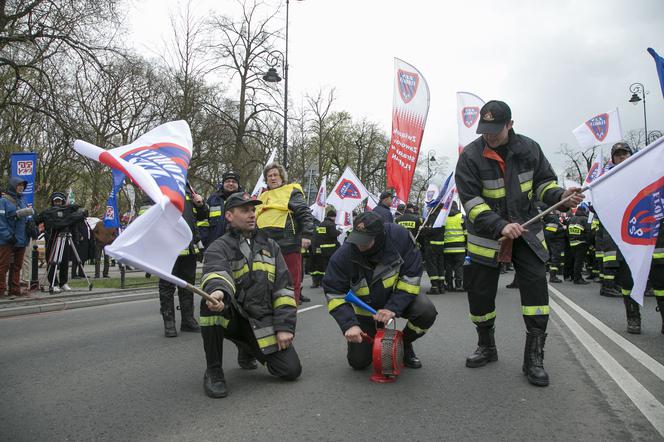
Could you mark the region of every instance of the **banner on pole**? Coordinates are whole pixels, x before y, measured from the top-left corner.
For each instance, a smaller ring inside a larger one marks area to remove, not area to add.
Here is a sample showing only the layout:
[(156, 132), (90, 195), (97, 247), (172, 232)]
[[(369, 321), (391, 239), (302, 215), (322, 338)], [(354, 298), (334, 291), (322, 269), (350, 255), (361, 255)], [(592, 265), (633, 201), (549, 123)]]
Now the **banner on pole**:
[(623, 139), (623, 134), (618, 107), (612, 111), (596, 115), (591, 118), (572, 131), (577, 141), (582, 148), (588, 148), (603, 144), (613, 144)]
[(458, 137), (458, 152), (460, 155), (464, 147), (479, 137), (476, 131), (479, 120), (480, 112), (485, 103), (481, 98), (474, 94), (467, 92), (457, 92), (457, 115)]
[(319, 189), (314, 204), (309, 207), (311, 211), (313, 216), (321, 222), (325, 219), (325, 212), (327, 195), (326, 194), (326, 178), (324, 176)]
[(19, 178), (26, 181), (27, 185), (22, 194), (23, 198), (27, 205), (27, 207), (34, 207), (34, 197), (37, 161), (37, 153), (33, 152), (15, 152), (11, 154), (11, 176)]
[(339, 217), (339, 212), (346, 212), (350, 213), (365, 199), (369, 196), (369, 192), (356, 176), (350, 167), (347, 167), (327, 197), (327, 203), (335, 207)]
[(401, 60), (395, 58), (394, 69), (395, 73), (393, 91), (393, 106), (391, 140), (386, 162), (387, 176), (387, 188), (393, 188), (401, 201), (407, 202), (417, 162), (428, 113), (430, 97), (427, 82), (420, 72), (413, 66)]

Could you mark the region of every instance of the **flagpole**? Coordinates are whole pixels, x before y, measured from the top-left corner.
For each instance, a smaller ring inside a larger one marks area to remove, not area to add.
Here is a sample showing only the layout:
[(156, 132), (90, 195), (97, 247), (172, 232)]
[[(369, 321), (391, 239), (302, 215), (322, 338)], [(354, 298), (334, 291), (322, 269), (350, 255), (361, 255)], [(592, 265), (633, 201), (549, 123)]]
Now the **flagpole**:
[(419, 228), (417, 233), (414, 238), (416, 241), (422, 229), (425, 226), (429, 219), (432, 213), (436, 211), (436, 210), (440, 205), (443, 201), (445, 199), (443, 194), (443, 198), (440, 199), (436, 206), (431, 210), (427, 213), (427, 216), (424, 221)]
[(208, 293), (197, 287), (189, 283), (187, 283), (185, 287), (186, 289), (191, 291), (199, 295), (211, 303), (215, 305), (219, 304), (218, 303), (218, 300), (214, 298), (211, 297)]

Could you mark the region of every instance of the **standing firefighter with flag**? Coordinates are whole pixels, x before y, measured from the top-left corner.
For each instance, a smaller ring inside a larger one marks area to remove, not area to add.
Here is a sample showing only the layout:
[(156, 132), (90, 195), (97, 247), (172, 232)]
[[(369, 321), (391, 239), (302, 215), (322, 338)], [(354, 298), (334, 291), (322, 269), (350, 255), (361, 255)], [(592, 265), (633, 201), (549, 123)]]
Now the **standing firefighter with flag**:
[(300, 361), (292, 345), (296, 323), (296, 305), (291, 278), (280, 248), (276, 241), (270, 239), (264, 231), (256, 229), (256, 207), (262, 201), (251, 199), (250, 194), (238, 192), (230, 196), (225, 203), (226, 233), (210, 245), (205, 253), (202, 281), (202, 288), (219, 302), (216, 306), (202, 298), (200, 321), (207, 365), (204, 380), (204, 389), (208, 396), (217, 398), (227, 396), (227, 390), (222, 366), (223, 339), (230, 340), (265, 364), (271, 374), (285, 380), (295, 380), (301, 373)]
[[(460, 156), (455, 173), (458, 192), (467, 214), (467, 247), (471, 262), (463, 269), (467, 286), (471, 320), (476, 326), (479, 339), (477, 350), (466, 359), (466, 366), (473, 368), (498, 360), (494, 335), (494, 324), (496, 316), (495, 300), (500, 272), (499, 262), (513, 261), (521, 296), (522, 312), (527, 330), (523, 366), (523, 371), (530, 383), (540, 386), (549, 385), (549, 377), (543, 366), (543, 355), (549, 311), (545, 264), (548, 258), (541, 221), (530, 225), (527, 230), (520, 225), (537, 214), (536, 199), (551, 206), (580, 189), (565, 190), (558, 186), (556, 176), (538, 144), (530, 138), (514, 133), (510, 107), (502, 101), (491, 101), (482, 107), (477, 132), (483, 136), (467, 146)], [(582, 194), (571, 196), (569, 204), (577, 205), (584, 199)], [(501, 243), (500, 237), (506, 237)]]

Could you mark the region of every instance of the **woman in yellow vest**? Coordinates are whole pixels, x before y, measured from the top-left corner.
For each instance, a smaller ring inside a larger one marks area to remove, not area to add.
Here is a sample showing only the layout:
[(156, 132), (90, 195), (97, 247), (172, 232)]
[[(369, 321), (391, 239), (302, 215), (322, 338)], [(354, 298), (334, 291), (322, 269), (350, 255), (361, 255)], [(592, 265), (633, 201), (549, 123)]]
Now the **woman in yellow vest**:
[[(307, 204), (301, 186), (295, 183), (287, 184), (288, 178), (286, 170), (281, 164), (271, 163), (264, 168), (263, 175), (268, 189), (260, 195), (259, 200), (263, 202), (257, 209), (257, 227), (266, 232), (269, 237), (277, 242), (280, 247), (293, 281), (294, 292), (296, 300), (300, 305), (301, 295), (302, 263), (301, 248), (306, 248), (310, 246), (314, 230), (313, 217)], [(302, 301), (309, 300), (302, 297)]]

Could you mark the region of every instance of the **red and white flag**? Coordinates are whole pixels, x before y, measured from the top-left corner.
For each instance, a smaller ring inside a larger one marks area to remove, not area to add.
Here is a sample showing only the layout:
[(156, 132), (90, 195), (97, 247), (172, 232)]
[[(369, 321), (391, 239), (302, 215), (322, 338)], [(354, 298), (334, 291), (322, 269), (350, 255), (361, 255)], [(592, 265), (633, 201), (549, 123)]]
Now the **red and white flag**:
[(395, 58), (395, 74), (393, 90), (393, 115), (390, 147), (388, 151), (386, 164), (387, 174), (387, 188), (393, 188), (401, 201), (407, 202), (417, 162), (428, 113), (430, 97), (427, 82), (419, 71), (411, 65), (401, 60)]
[(485, 103), (481, 98), (474, 94), (467, 92), (457, 92), (457, 113), (458, 135), (458, 152), (460, 155), (464, 147), (479, 137), (476, 131), (479, 120), (480, 110)]
[(176, 121), (161, 125), (145, 134), (129, 145), (107, 150), (81, 140), (75, 140), (74, 148), (77, 152), (121, 172), (142, 189), (145, 194), (151, 198), (155, 204), (128, 226), (111, 245), (105, 246), (105, 251), (120, 262), (136, 267), (182, 287), (188, 285), (185, 281), (170, 274), (180, 252), (191, 243), (192, 233), (182, 214), (185, 203), (185, 191), (187, 183), (187, 172), (192, 152), (192, 139), (188, 124), (184, 121)]
[(335, 207), (338, 212), (352, 212), (363, 200), (369, 196), (369, 193), (365, 187), (350, 168), (351, 167), (347, 167), (327, 197), (327, 203)]
[(664, 138), (660, 138), (596, 179), (589, 185), (592, 196), (593, 206), (604, 226), (620, 250), (629, 266), (634, 283), (630, 296), (642, 305), (644, 292), (651, 266), (651, 261), (664, 212), (664, 142)]
[(591, 118), (572, 131), (577, 141), (582, 148), (587, 148), (604, 144), (613, 144), (623, 139), (623, 134), (618, 107), (612, 111), (596, 115)]
[[(257, 198), (263, 191), (267, 186), (263, 174), (262, 169), (259, 177), (255, 186), (251, 194), (252, 198)], [(274, 162), (276, 156), (277, 150), (276, 146), (272, 151), (264, 167)]]
[(323, 177), (322, 182), (317, 194), (316, 201), (310, 207), (313, 216), (321, 222), (325, 219), (326, 197), (326, 177)]

